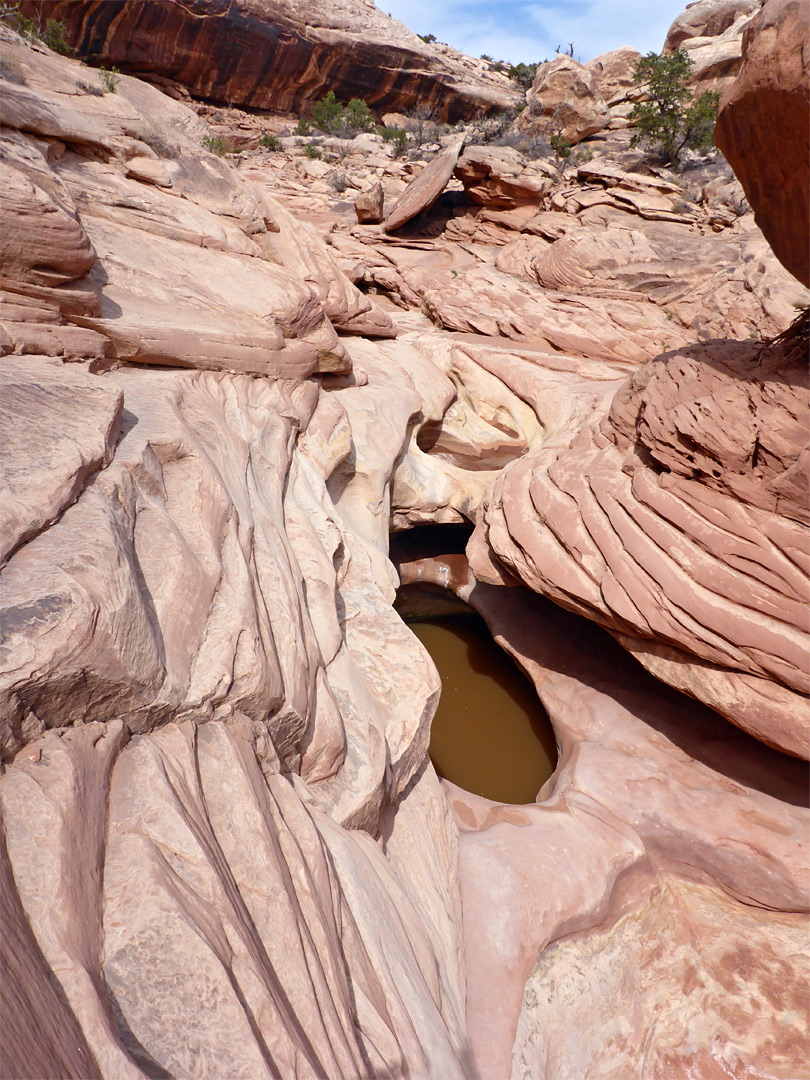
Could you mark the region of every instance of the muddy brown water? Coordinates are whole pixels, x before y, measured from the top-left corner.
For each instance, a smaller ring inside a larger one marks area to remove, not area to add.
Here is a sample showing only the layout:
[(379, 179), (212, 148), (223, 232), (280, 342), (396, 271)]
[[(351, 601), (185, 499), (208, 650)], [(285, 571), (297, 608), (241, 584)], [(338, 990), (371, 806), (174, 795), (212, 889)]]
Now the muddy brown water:
[(553, 773), (558, 757), (553, 729), (529, 679), (493, 640), (482, 618), (472, 613), (462, 613), (411, 622), (410, 627), (430, 653), (442, 679), (442, 694), (431, 730), (430, 755), (437, 772), (456, 785), (491, 800), (515, 804), (533, 802), (542, 785)]

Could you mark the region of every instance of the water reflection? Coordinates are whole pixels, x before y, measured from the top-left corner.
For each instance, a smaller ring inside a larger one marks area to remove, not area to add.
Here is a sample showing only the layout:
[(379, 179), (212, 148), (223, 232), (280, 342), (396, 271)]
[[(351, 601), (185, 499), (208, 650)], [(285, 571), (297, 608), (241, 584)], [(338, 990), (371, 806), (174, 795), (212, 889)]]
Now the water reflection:
[(532, 685), (503, 650), (494, 642), (483, 620), (473, 613), (464, 613), (410, 623), (411, 628), (431, 654), (442, 678), (442, 693), (431, 731), (430, 756), (438, 773), (460, 787), (492, 800), (510, 803), (533, 802), (539, 790), (555, 769), (557, 755), (553, 729)]

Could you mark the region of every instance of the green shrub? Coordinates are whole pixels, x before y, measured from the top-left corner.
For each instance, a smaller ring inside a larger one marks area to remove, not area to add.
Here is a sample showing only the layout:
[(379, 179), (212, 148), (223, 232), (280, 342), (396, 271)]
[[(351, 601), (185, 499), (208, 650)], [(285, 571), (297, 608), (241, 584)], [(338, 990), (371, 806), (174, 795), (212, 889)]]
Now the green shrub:
[(298, 122), (294, 131), (295, 134), (303, 136), (308, 136), (311, 132), (311, 126), (305, 118), (301, 117)]
[(118, 85), (121, 80), (118, 71), (114, 66), (109, 70), (102, 65), (99, 69), (104, 92), (115, 93)]
[(394, 158), (401, 157), (406, 148), (408, 136), (407, 132), (403, 129), (396, 127), (389, 127), (379, 127), (377, 130), (385, 142), (392, 144)]
[(525, 89), (531, 88), (537, 70), (538, 64), (530, 64), (521, 63), (509, 66), (507, 72), (509, 78), (516, 82)]
[(552, 133), (549, 138), (550, 145), (558, 162), (571, 156), (571, 142), (559, 133)]
[(17, 32), (24, 38), (29, 41), (36, 41), (40, 39), (40, 34), (39, 27), (36, 21), (21, 14), (17, 10), (16, 14)]
[(493, 58), (491, 55), (485, 54), (481, 54), (480, 59), (484, 61), (489, 63), (493, 62)]
[(374, 118), (368, 105), (364, 100), (357, 98), (352, 98), (343, 111), (342, 124), (354, 131), (366, 132), (371, 130), (374, 125)]
[(328, 183), (335, 191), (341, 193), (345, 192), (349, 185), (346, 173), (342, 170), (335, 170), (328, 178)]
[[(374, 125), (374, 117), (366, 101), (354, 97), (345, 106), (337, 100), (333, 91), (329, 91), (326, 96), (314, 105), (309, 120), (318, 128), (328, 134), (351, 137), (357, 133), (371, 130)], [(302, 130), (302, 124), (299, 124), (299, 134), (309, 134), (309, 128)]]
[(418, 36), (423, 42), (428, 43), (433, 43), (437, 40), (435, 35), (431, 34), (420, 34), (416, 36)]
[(41, 41), (50, 49), (63, 55), (70, 55), (71, 50), (66, 35), (66, 28), (63, 22), (50, 18), (46, 19), (44, 31), (38, 19), (27, 17), (21, 13), (19, 0), (13, 2), (0, 3), (0, 21), (10, 20), (12, 24), (20, 35), (30, 42)]
[(205, 135), (202, 139), (202, 145), (213, 154), (222, 157), (228, 153), (228, 148), (225, 142), (221, 137), (214, 135)]
[(278, 140), (276, 136), (272, 134), (263, 134), (258, 141), (258, 146), (264, 149), (275, 151), (279, 150), (280, 148)]
[(332, 134), (336, 134), (340, 128), (345, 108), (337, 101), (334, 91), (329, 91), (326, 96), (315, 104), (311, 112), (310, 119), (313, 124), (323, 131)]
[(714, 147), (713, 132), (720, 95), (707, 91), (695, 99), (686, 84), (694, 63), (684, 49), (669, 55), (659, 55), (651, 52), (637, 62), (633, 77), (635, 85), (646, 85), (648, 100), (635, 105), (629, 116), (636, 128), (630, 144), (634, 146), (643, 140), (660, 150), (668, 161), (677, 167), (682, 152), (686, 147), (706, 152)]
[(304, 152), (309, 159), (318, 159), (322, 158), (322, 153), (319, 147), (311, 143), (304, 144)]
[(66, 56), (70, 55), (71, 49), (66, 37), (66, 28), (63, 22), (48, 18), (42, 38), (43, 42), (53, 51)]

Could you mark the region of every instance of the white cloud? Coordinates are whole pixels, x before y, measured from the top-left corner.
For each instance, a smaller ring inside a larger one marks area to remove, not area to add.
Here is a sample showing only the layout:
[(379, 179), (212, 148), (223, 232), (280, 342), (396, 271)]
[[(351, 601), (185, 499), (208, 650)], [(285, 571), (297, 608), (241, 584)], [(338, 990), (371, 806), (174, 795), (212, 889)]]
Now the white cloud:
[(643, 53), (661, 50), (670, 23), (686, 7), (686, 0), (657, 0), (653, 3), (636, 0), (376, 0), (378, 7), (420, 34), (432, 33), (439, 39), (475, 57), (483, 53), (512, 62), (533, 62), (554, 57), (557, 45), (564, 52), (573, 41), (575, 56), (584, 62), (600, 54), (623, 45), (630, 45)]

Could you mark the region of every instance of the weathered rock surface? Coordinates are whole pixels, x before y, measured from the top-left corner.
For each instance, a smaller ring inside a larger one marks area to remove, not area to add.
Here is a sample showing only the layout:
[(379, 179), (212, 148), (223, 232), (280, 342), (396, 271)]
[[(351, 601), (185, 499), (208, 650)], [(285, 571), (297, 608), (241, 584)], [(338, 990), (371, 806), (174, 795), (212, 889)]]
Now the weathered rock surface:
[(603, 54), (587, 62), (584, 67), (590, 73), (592, 86), (610, 106), (615, 101), (623, 99), (628, 92), (634, 88), (633, 72), (641, 55), (638, 51), (629, 47), (623, 47)]
[(534, 162), (529, 163), (516, 151), (508, 147), (474, 146), (467, 148), (457, 162), (455, 173), (462, 182), (467, 194), (474, 202), (484, 206), (508, 209), (513, 209), (526, 203), (538, 204), (542, 198), (552, 187), (548, 166)]
[(762, 4), (762, 0), (698, 0), (687, 5), (686, 10), (675, 19), (668, 30), (664, 45), (664, 51), (669, 52), (684, 47), (689, 42), (697, 38), (701, 39), (715, 37), (725, 32), (742, 16), (748, 16), (758, 11)]
[(3, 490), (0, 511), (0, 564), (19, 545), (49, 524), (76, 498), (94, 472), (111, 462), (120, 430), (124, 395), (79, 371), (67, 378), (61, 364), (35, 363), (36, 378), (32, 378), (31, 362), (6, 359), (0, 368), (0, 484)]
[(790, 0), (770, 0), (745, 31), (742, 48), (743, 62), (739, 78), (728, 87), (722, 99), (716, 129), (716, 140), (735, 170), (755, 213), (756, 220), (783, 265), (806, 286), (810, 285), (810, 166), (806, 139), (810, 120), (810, 18), (806, 5)]
[[(776, 918), (766, 931), (757, 914), (719, 890), (675, 879), (665, 879), (646, 905), (620, 919), (612, 929), (562, 943), (544, 953), (526, 984), (515, 1043), (512, 1078), (525, 1080), (548, 1073), (563, 1080), (614, 1074), (633, 1080), (649, 1069), (664, 1077), (728, 1075), (758, 1075), (765, 1066), (773, 1077), (789, 1080), (800, 1067), (800, 1047), (806, 1038), (804, 980), (788, 958), (801, 955), (806, 946), (801, 920), (790, 916)], [(576, 1035), (593, 1023), (605, 1036), (597, 1045)], [(652, 1014), (658, 1018), (654, 1030), (645, 1019)], [(785, 1009), (790, 1011), (794, 1022), (783, 1023)], [(663, 941), (660, 926), (668, 927)], [(695, 1048), (684, 1054), (687, 1043)]]
[[(746, 737), (708, 710), (641, 674), (631, 658), (609, 644), (602, 632), (522, 589), (485, 586), (469, 574), (463, 555), (450, 555), (400, 565), (403, 581), (432, 582), (456, 593), (484, 616), (493, 634), (529, 675), (555, 727), (561, 763), (532, 805), (504, 806), (444, 783), (459, 828), (468, 984), (468, 1023), (479, 1075), (520, 1078), (558, 1073), (572, 1080), (587, 1074), (642, 1078), (652, 1059), (666, 1078), (721, 1075), (731, 1061), (741, 1075), (769, 1070), (785, 1080), (801, 1071), (808, 1026), (805, 967), (808, 866), (802, 837), (807, 819), (806, 768)], [(583, 1037), (591, 1021), (580, 1018), (579, 1009), (593, 1010), (608, 1035)], [(570, 1027), (557, 1023), (558, 1014), (571, 1018)]]
[(378, 224), (382, 222), (384, 217), (384, 191), (382, 183), (378, 181), (367, 191), (362, 193), (356, 198), (354, 206), (359, 224)]
[(459, 135), (447, 148), (425, 167), (407, 187), (400, 198), (390, 210), (384, 222), (384, 228), (387, 233), (394, 231), (418, 215), (430, 209), (444, 190), (455, 169), (466, 135)]
[(794, 557), (807, 541), (807, 431), (810, 426), (806, 362), (797, 352), (778, 347), (765, 354), (751, 346), (716, 343), (673, 354), (643, 370), (616, 396), (605, 419), (581, 431), (563, 451), (545, 446), (503, 472), (492, 487), (483, 521), (487, 542), (513, 574), (566, 607), (600, 621), (654, 673), (704, 701), (761, 740), (800, 756), (808, 756), (810, 728), (806, 663), (808, 578)]
[(516, 123), (520, 131), (537, 135), (546, 134), (559, 136), (571, 144), (575, 144), (606, 127), (610, 119), (608, 108), (596, 85), (594, 72), (569, 56), (558, 56), (555, 60), (538, 65), (533, 84), (527, 94), (527, 107), (521, 112)]
[[(0, 936), (0, 1008), (5, 1026), (0, 1065), (4, 1077), (26, 1076), (34, 1080), (46, 1080), (56, 1074), (69, 1080), (101, 1080), (102, 1075), (73, 1012), (56, 989), (52, 974), (40, 950), (19, 897), (6, 847), (5, 831), (0, 820), (0, 896), (3, 914), (3, 932)], [(32, 1017), (36, 1017), (36, 1039), (25, 1037), (32, 1029)]]
[[(223, 136), (238, 126), (239, 164), (204, 152), (206, 126), (165, 78), (167, 95), (124, 76), (116, 94), (98, 94), (98, 74), (0, 30), (4, 97), (3, 160), (12, 177), (10, 266), (0, 298), (4, 424), (4, 457), (0, 794), (8, 856), (2, 883), (10, 930), (0, 943), (13, 978), (2, 1070), (10, 1076), (434, 1077), (619, 1076), (801, 1075), (808, 1035), (802, 934), (808, 897), (806, 774), (795, 758), (806, 747), (808, 401), (804, 338), (795, 329), (767, 350), (751, 339), (784, 330), (806, 293), (774, 260), (727, 168), (695, 167), (679, 177), (641, 162), (618, 129), (595, 141), (596, 157), (575, 169), (472, 148), (470, 198), (440, 157), (442, 182), (372, 137), (322, 142), (322, 160), (308, 160), (293, 137), (266, 153), (257, 137), (280, 119), (199, 107)], [(528, 806), (494, 804), (438, 780), (426, 754), (440, 682), (431, 661), (391, 607), (401, 580), (448, 589), (483, 613), (496, 637), (532, 678), (561, 748), (556, 773)], [(389, 560), (389, 532), (433, 523), (478, 524), (467, 549), (409, 565)], [(358, 226), (350, 196), (379, 182), (389, 207), (404, 195), (419, 204), (406, 229)], [(33, 259), (20, 226), (32, 212)]]
[[(68, 37), (78, 56), (97, 64), (115, 65), (128, 72), (171, 80), (201, 98), (287, 112), (309, 111), (312, 104), (332, 89), (341, 101), (360, 96), (378, 111), (404, 111), (418, 105), (438, 107), (444, 120), (473, 116), (478, 109), (504, 109), (517, 98), (517, 91), (504, 76), (488, 72), (488, 65), (440, 44), (425, 44), (412, 30), (379, 10), (370, 0), (241, 0), (237, 3), (171, 0), (157, 5), (148, 0), (137, 0), (121, 5), (103, 0), (52, 0), (47, 15), (66, 24)], [(35, 4), (23, 2), (24, 14), (38, 18), (40, 13)]]
[(743, 34), (762, 5), (762, 0), (699, 0), (688, 5), (685, 11), (675, 19), (668, 32), (662, 51), (669, 52), (681, 49), (686, 51), (694, 65), (690, 74), (690, 81), (698, 94), (706, 90), (722, 91), (740, 72)]

